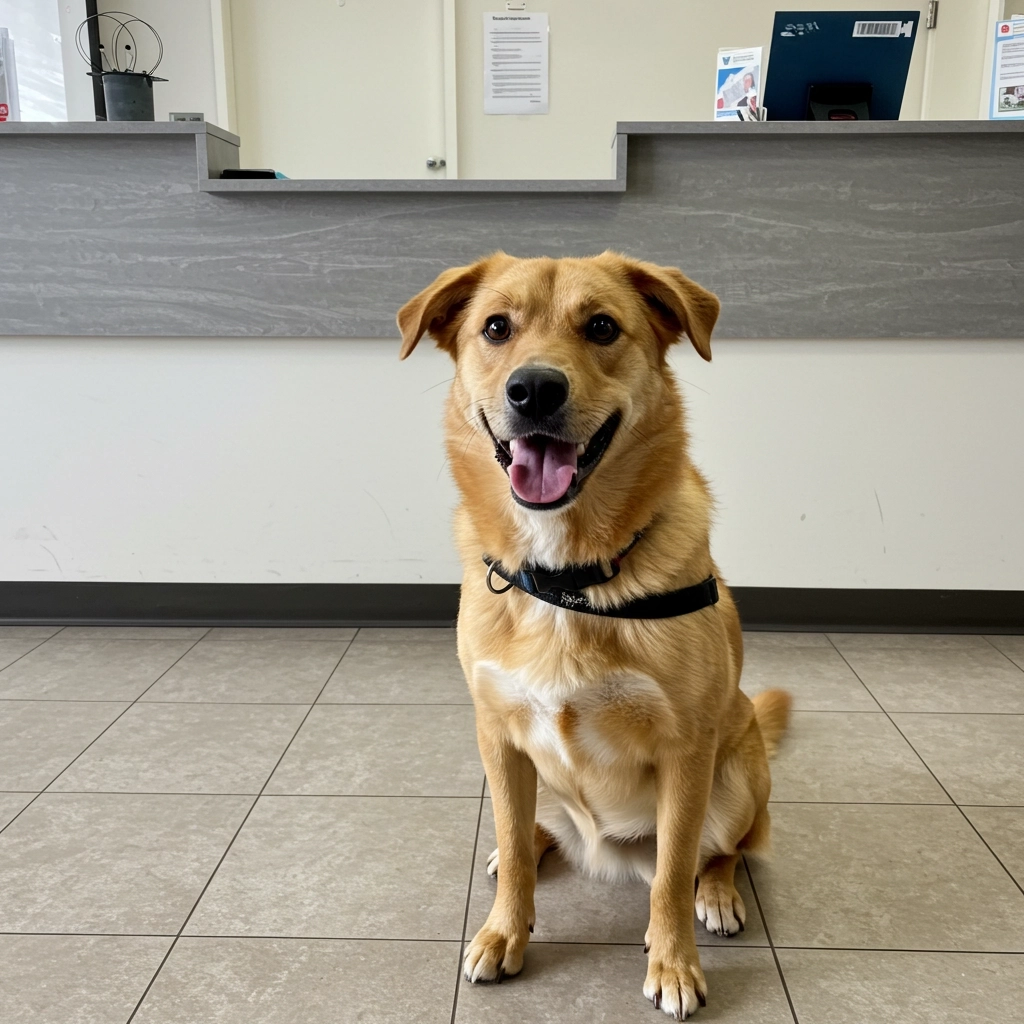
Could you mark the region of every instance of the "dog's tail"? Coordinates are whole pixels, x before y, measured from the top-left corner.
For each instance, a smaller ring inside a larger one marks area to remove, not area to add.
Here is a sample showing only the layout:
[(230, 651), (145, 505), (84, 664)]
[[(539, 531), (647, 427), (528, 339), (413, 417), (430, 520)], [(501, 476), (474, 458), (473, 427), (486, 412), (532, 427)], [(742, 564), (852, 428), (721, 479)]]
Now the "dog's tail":
[(752, 697), (756, 720), (763, 739), (768, 757), (773, 757), (777, 750), (778, 742), (788, 725), (792, 701), (791, 695), (783, 690), (773, 689), (759, 693)]

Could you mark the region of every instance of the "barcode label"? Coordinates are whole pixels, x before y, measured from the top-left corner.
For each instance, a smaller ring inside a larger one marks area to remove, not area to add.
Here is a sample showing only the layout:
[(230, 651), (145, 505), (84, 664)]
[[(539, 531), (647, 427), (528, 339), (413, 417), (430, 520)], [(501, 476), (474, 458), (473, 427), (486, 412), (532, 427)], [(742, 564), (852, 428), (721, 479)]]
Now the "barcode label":
[(856, 21), (853, 27), (853, 37), (887, 37), (894, 38), (901, 35), (910, 36), (913, 26), (913, 22), (889, 21), (880, 22)]

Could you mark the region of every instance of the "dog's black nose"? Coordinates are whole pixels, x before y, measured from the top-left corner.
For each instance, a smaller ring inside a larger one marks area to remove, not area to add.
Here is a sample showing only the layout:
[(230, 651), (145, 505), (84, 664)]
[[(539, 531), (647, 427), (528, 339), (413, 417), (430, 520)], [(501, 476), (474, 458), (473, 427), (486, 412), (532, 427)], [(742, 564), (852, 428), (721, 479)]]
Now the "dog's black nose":
[(509, 405), (520, 414), (527, 418), (537, 420), (553, 414), (565, 403), (569, 392), (569, 382), (564, 373), (553, 368), (533, 366), (525, 366), (517, 369), (509, 377), (506, 384), (506, 394)]

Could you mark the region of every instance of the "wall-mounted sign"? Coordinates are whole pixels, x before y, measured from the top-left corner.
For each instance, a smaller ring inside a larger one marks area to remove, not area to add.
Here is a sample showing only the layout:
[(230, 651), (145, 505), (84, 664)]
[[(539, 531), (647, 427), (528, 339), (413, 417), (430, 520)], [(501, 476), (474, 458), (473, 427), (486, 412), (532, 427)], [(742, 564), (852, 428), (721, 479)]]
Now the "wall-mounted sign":
[(505, 11), (496, 13), (484, 13), (484, 114), (547, 114), (549, 109), (548, 38), (548, 14)]

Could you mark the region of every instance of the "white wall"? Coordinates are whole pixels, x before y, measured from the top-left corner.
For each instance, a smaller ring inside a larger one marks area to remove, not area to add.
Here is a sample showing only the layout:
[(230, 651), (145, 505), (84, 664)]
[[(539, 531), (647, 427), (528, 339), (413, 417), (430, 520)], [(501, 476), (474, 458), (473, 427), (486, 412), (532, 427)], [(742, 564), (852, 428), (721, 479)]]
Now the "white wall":
[[(0, 340), (0, 479), (0, 578), (11, 580), (454, 582), (460, 577), (448, 532), (454, 497), (441, 446), (440, 411), (451, 372), (447, 358), (425, 345), (406, 363), (397, 362), (397, 341), (29, 338)], [(775, 586), (1024, 589), (1024, 457), (1023, 348), (1019, 342), (949, 341), (723, 341), (709, 366), (681, 346), (674, 355), (691, 413), (695, 453), (720, 499), (714, 550), (728, 578), (736, 584)]]
[(273, 167), (292, 177), (383, 177), (406, 178), (445, 176), (426, 167), (427, 157), (445, 155), (442, 0), (390, 0), (385, 4), (362, 0), (288, 0), (230, 0), (237, 132), (241, 135), (241, 166)]
[[(760, 0), (734, 0), (718, 5), (699, 0), (536, 0), (527, 4), (530, 11), (548, 11), (550, 28), (550, 113), (546, 115), (483, 115), (483, 12), (496, 9), (493, 0), (457, 0), (459, 156), (461, 177), (585, 178), (610, 176), (608, 146), (617, 120), (712, 120), (716, 60), (718, 48), (763, 45), (767, 57), (777, 5)], [(920, 118), (925, 48), (921, 39), (915, 44), (901, 118)], [(816, 0), (814, 10), (848, 10), (850, 0)], [(879, 0), (871, 9), (909, 9), (920, 5), (896, 0)]]
[(164, 43), (164, 59), (155, 73), (168, 81), (154, 84), (154, 116), (157, 121), (167, 120), (170, 111), (189, 112), (203, 112), (208, 120), (216, 122), (217, 102), (213, 57), (213, 37), (210, 0), (97, 0), (99, 12), (121, 11), (145, 20), (156, 29)]

